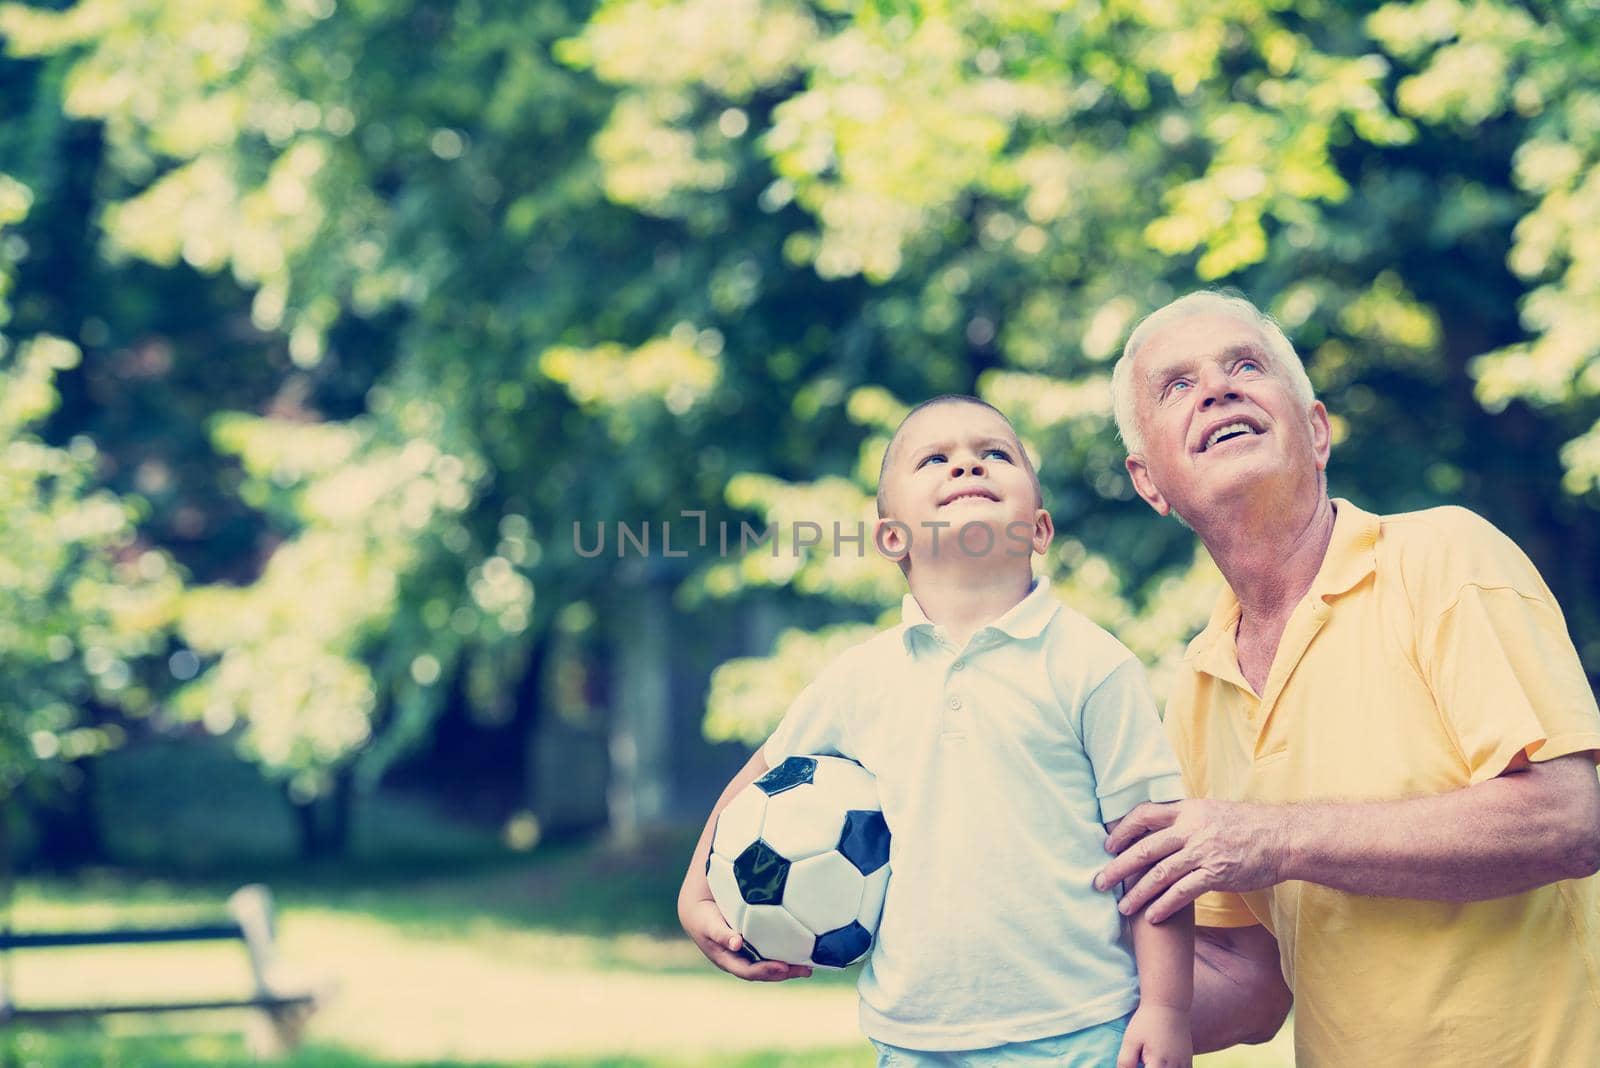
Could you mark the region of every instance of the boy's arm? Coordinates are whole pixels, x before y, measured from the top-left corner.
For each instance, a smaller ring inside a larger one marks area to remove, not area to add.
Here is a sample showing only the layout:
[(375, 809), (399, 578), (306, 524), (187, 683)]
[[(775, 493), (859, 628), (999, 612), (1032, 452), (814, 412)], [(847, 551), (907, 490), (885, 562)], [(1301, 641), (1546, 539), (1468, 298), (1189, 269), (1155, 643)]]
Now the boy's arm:
[[(1195, 944), (1194, 939), (1194, 911), (1191, 907), (1162, 924), (1152, 923), (1142, 910), (1129, 918), (1140, 989), (1140, 1004), (1126, 1031), (1117, 1068), (1188, 1066), (1192, 1058), (1191, 1017), (1194, 995)], [(1118, 821), (1107, 823), (1108, 834), (1114, 830)]]
[(714, 900), (706, 875), (706, 868), (718, 815), (742, 789), (769, 770), (762, 751), (759, 747), (744, 767), (734, 776), (713, 807), (693, 854), (678, 896), (678, 913), (681, 925), (709, 960), (723, 970), (740, 978), (758, 981), (778, 981), (809, 976), (811, 968), (772, 961), (753, 963), (738, 954), (744, 943), (741, 936), (728, 926)]

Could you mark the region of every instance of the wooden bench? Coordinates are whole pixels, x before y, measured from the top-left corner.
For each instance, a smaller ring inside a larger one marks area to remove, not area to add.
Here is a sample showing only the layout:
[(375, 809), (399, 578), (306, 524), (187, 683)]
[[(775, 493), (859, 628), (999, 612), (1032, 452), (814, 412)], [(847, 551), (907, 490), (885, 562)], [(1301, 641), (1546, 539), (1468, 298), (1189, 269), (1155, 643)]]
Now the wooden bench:
[(285, 984), (275, 953), (273, 901), (266, 886), (250, 885), (237, 890), (227, 901), (228, 920), (208, 924), (76, 931), (26, 931), (0, 930), (0, 960), (12, 950), (241, 940), (248, 954), (254, 989), (250, 995), (185, 1000), (105, 1002), (78, 1005), (24, 1006), (14, 1004), (4, 983), (0, 980), (0, 1027), (19, 1025), (46, 1025), (101, 1017), (108, 1014), (157, 1013), (235, 1009), (257, 1010), (266, 1028), (252, 1030), (252, 1045), (261, 1053), (274, 1054), (293, 1049), (300, 1041), (306, 1021), (324, 995), (322, 991)]

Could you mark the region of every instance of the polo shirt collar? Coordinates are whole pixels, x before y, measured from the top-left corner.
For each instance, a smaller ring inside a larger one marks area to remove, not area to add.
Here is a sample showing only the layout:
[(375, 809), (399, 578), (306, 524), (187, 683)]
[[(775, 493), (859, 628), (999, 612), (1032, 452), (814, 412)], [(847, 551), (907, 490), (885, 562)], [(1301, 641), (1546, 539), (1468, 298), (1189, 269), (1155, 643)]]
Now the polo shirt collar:
[[(1329, 602), (1360, 584), (1376, 568), (1376, 547), (1380, 530), (1379, 516), (1362, 510), (1344, 498), (1334, 498), (1335, 524), (1322, 564), (1307, 594), (1307, 599)], [(1205, 629), (1190, 642), (1185, 653), (1185, 659), (1193, 662), (1197, 668), (1215, 676), (1227, 678), (1238, 674), (1234, 637), (1241, 611), (1240, 604), (1230, 588), (1224, 586)]]
[[(997, 630), (1014, 639), (1025, 640), (1040, 635), (1059, 609), (1059, 603), (1053, 595), (1050, 585), (1035, 577), (1027, 595), (1004, 614), (979, 630)], [(932, 635), (935, 625), (912, 594), (908, 593), (902, 599), (902, 637), (908, 650), (912, 650), (913, 634), (919, 631)]]

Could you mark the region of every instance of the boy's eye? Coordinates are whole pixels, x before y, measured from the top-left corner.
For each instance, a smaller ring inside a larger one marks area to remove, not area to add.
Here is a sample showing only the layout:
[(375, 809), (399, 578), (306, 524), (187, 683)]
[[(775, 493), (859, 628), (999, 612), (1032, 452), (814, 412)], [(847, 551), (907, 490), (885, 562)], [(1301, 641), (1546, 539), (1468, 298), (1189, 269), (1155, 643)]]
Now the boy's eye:
[(997, 447), (993, 447), (986, 450), (983, 455), (987, 457), (993, 455), (1007, 462), (1011, 461), (1011, 456), (1007, 450)]
[(944, 462), (947, 458), (942, 454), (935, 453), (923, 458), (917, 465), (918, 469), (934, 462)]

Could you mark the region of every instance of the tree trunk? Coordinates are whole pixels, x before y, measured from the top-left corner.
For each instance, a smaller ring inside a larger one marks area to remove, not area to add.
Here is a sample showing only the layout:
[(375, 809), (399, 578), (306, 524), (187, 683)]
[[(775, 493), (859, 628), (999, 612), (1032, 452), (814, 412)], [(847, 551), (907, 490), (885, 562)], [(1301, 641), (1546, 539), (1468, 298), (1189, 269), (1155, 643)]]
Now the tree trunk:
[(520, 757), (512, 777), (510, 796), (520, 805), (525, 805), (534, 794), (538, 753), (538, 736), (544, 716), (544, 673), (553, 644), (554, 625), (543, 628), (533, 640), (525, 667), (516, 687), (513, 716), (508, 732)]
[(52, 871), (67, 871), (106, 860), (103, 831), (95, 798), (96, 763), (93, 757), (71, 763), (64, 770), (67, 781), (64, 789), (53, 793), (33, 810), (33, 820), (37, 836), (37, 859), (42, 866)]
[(353, 819), (355, 792), (355, 776), (348, 765), (334, 771), (331, 789), (326, 793), (303, 803), (285, 791), (295, 818), (300, 858), (304, 860), (322, 860), (345, 856), (349, 849)]
[[(31, 813), (37, 836), (37, 862), (48, 870), (69, 871), (86, 865), (105, 862), (107, 854), (98, 798), (99, 757), (90, 756), (62, 763), (57, 780), (37, 803)], [(96, 700), (88, 698), (81, 706), (82, 726), (95, 727), (113, 720), (115, 711)]]
[(351, 843), (355, 804), (355, 776), (351, 765), (344, 765), (335, 774), (332, 791), (325, 800), (328, 808), (327, 821), (327, 856), (340, 857), (348, 855)]
[(647, 829), (666, 818), (670, 786), (672, 706), (670, 688), (673, 622), (669, 589), (662, 583), (647, 581), (628, 591), (630, 611), (621, 615), (613, 638), (611, 687), (613, 695), (610, 742), (611, 782), (608, 794), (609, 825), (615, 838), (624, 844), (638, 841)]

